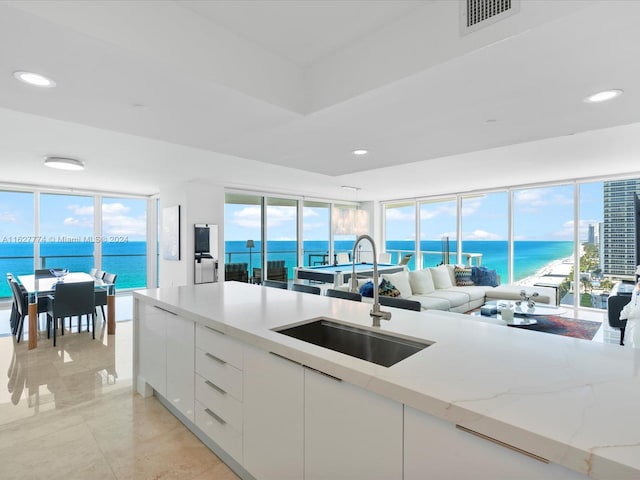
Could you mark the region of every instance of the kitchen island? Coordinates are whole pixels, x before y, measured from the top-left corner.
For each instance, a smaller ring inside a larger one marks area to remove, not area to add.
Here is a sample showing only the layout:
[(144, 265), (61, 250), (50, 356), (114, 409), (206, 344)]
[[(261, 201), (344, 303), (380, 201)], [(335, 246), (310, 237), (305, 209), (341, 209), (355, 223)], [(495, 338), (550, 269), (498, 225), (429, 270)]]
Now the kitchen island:
[(427, 341), (431, 345), (388, 368), (283, 335), (274, 330), (322, 317), (371, 330), (368, 304), (233, 282), (148, 290), (134, 292), (134, 380), (141, 395), (154, 394), (184, 423), (243, 478), (423, 478), (428, 473), (431, 478), (640, 479), (640, 415), (639, 350), (483, 323), (464, 315), (445, 312), (415, 312), (393, 309), (393, 319), (382, 324), (378, 331), (410, 339)]

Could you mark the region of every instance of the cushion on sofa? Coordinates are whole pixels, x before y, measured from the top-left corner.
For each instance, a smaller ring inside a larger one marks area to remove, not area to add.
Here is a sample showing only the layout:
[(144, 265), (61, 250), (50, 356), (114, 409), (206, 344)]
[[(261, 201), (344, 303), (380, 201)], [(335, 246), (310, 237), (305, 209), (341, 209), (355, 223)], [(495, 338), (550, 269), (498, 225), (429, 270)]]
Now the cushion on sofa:
[(379, 286), (378, 294), (381, 296), (397, 297), (401, 296), (401, 291), (397, 288), (389, 281), (387, 279), (383, 278)]
[(409, 273), (405, 270), (396, 273), (390, 274), (382, 274), (382, 278), (393, 284), (399, 291), (401, 297), (406, 298), (412, 296), (412, 291), (409, 280)]
[(486, 286), (491, 286), (496, 287), (499, 283), (497, 277), (497, 270), (490, 270), (485, 267), (479, 266), (473, 266), (472, 269), (472, 273), (471, 278), (474, 282), (475, 285)]
[(438, 267), (429, 269), (432, 276), (433, 282), (436, 290), (446, 288), (450, 288), (454, 286), (447, 268), (441, 268), (447, 266), (440, 266)]
[(359, 293), (364, 297), (368, 297), (372, 298), (373, 296), (373, 282), (371, 281), (367, 281), (366, 283), (362, 284), (359, 288)]
[(472, 275), (472, 268), (470, 267), (454, 266), (454, 273), (456, 281), (456, 286), (461, 287), (471, 286), (475, 285), (475, 284), (471, 277)]
[(427, 294), (433, 292), (435, 288), (431, 274), (428, 268), (423, 270), (411, 271), (409, 273), (409, 281), (411, 289), (413, 295), (420, 294)]

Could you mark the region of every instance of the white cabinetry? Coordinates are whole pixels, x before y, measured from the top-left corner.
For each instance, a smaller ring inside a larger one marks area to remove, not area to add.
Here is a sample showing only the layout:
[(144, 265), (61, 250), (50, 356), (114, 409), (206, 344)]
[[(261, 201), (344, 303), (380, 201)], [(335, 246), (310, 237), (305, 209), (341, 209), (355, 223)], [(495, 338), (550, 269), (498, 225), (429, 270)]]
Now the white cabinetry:
[(243, 344), (221, 333), (198, 324), (196, 328), (195, 395), (195, 424), (218, 445), (237, 461), (242, 463), (243, 395)]
[(168, 309), (151, 304), (141, 304), (139, 320), (139, 370), (138, 375), (159, 394), (165, 398), (190, 420), (194, 421), (194, 322), (183, 318)]
[(348, 480), (359, 478), (371, 480), (377, 479), (384, 480), (402, 479), (402, 449), (403, 405), (360, 388), (309, 369), (305, 369), (305, 476), (305, 480), (343, 479)]
[(405, 406), (404, 425), (404, 480), (421, 480), (427, 477), (432, 478), (488, 478), (500, 480), (516, 479), (521, 480), (583, 480), (588, 477), (555, 464), (547, 464), (528, 456), (456, 428), (454, 424)]
[(162, 396), (166, 396), (166, 331), (167, 317), (174, 317), (165, 310), (151, 304), (141, 303), (139, 308), (138, 337), (138, 353), (139, 357), (138, 374), (142, 380), (150, 385)]
[(166, 370), (166, 399), (171, 403), (184, 415), (190, 420), (194, 422), (194, 322), (176, 315), (171, 318), (167, 318), (166, 331), (166, 359), (167, 363)]
[(262, 480), (298, 480), (303, 478), (303, 439), (304, 371), (301, 365), (267, 352), (245, 345), (244, 370), (244, 467), (256, 478)]

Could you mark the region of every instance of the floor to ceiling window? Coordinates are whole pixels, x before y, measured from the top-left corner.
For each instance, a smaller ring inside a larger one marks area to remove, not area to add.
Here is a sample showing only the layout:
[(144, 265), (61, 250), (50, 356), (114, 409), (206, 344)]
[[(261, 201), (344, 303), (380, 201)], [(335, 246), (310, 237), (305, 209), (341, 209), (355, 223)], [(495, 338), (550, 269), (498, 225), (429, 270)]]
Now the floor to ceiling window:
[[(263, 197), (255, 195), (227, 193), (225, 197), (225, 222), (224, 227), (225, 249), (225, 264), (235, 264), (233, 268), (241, 268), (242, 264), (246, 264), (247, 272), (247, 278), (252, 278), (254, 274), (254, 268), (262, 269), (262, 247)], [(256, 270), (256, 275), (261, 270)]]
[(482, 265), (496, 270), (503, 284), (508, 281), (509, 225), (508, 202), (508, 193), (505, 191), (474, 195), (466, 195), (461, 197), (461, 207), (462, 263), (474, 265)]
[(0, 275), (3, 279), (0, 283), (0, 298), (5, 299), (10, 298), (12, 294), (9, 285), (5, 280), (7, 272), (17, 276), (34, 272), (34, 245), (36, 241), (34, 219), (34, 193), (0, 191)]
[(448, 199), (425, 200), (420, 202), (419, 206), (420, 224), (420, 242), (421, 266), (426, 267), (433, 267), (440, 264), (457, 263), (457, 199)]
[(304, 266), (314, 266), (326, 264), (334, 264), (333, 260), (329, 258), (330, 254), (330, 204), (325, 202), (304, 201), (303, 212), (303, 257), (302, 261)]
[(146, 249), (146, 200), (126, 198), (110, 198), (104, 197), (102, 201), (102, 230), (101, 243), (102, 259), (101, 266), (102, 270), (117, 274), (117, 282), (118, 288), (139, 288), (146, 285), (147, 264)]
[(398, 264), (407, 255), (411, 255), (409, 266), (415, 265), (416, 253), (416, 204), (414, 200), (413, 202), (404, 202), (389, 204), (385, 205), (384, 211), (385, 219), (385, 251), (391, 255), (391, 263)]
[(58, 194), (48, 194), (42, 193), (40, 197), (40, 213), (39, 234), (41, 238), (39, 268), (65, 268), (71, 271), (88, 272), (94, 265), (94, 251), (96, 239), (94, 235), (94, 197), (90, 196)]
[[(271, 280), (286, 281), (293, 278), (293, 268), (298, 266), (297, 256), (298, 246), (297, 236), (298, 201), (294, 199), (268, 197), (266, 210), (267, 270), (266, 278)], [(284, 271), (281, 269), (284, 264)]]
[(580, 254), (579, 280), (582, 285), (583, 293), (581, 297), (580, 304), (584, 306), (602, 309), (606, 309), (609, 292), (612, 286), (611, 281), (604, 277), (603, 262), (604, 254), (602, 238), (604, 221), (603, 217), (604, 209), (603, 182), (581, 183), (579, 189), (579, 241), (582, 247)]
[[(555, 280), (571, 275), (573, 268), (574, 234), (574, 185), (560, 185), (536, 188), (519, 189), (513, 191), (513, 228), (514, 232), (513, 259), (514, 281), (526, 284), (550, 286)], [(557, 297), (564, 304), (573, 305), (574, 290), (566, 291), (559, 289)]]

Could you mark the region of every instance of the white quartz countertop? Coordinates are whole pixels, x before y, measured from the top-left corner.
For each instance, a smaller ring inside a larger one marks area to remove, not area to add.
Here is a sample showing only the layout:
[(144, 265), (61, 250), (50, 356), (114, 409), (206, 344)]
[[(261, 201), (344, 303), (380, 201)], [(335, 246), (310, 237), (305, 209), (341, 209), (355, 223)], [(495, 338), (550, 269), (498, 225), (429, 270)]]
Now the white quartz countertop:
[(136, 291), (135, 298), (153, 303), (257, 347), (270, 351), (441, 418), (517, 447), (559, 464), (600, 479), (640, 479), (640, 350), (479, 322), (467, 316), (442, 312), (415, 312), (382, 307), (393, 312), (391, 321), (383, 321), (379, 331), (430, 341), (434, 344), (390, 367), (384, 367), (323, 348), (274, 332), (274, 328), (299, 323), (322, 316), (371, 329), (368, 304), (234, 282), (221, 283)]

